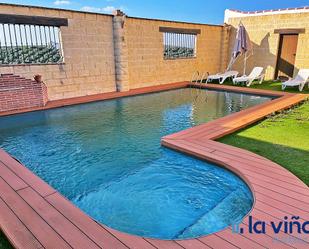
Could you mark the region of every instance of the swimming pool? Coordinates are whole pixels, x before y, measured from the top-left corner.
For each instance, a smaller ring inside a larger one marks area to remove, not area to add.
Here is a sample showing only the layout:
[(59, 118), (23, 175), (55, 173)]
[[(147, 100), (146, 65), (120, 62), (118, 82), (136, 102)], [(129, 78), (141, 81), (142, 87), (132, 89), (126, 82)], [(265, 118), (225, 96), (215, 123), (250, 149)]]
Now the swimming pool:
[(68, 198), (79, 207), (95, 219), (102, 223), (118, 230), (147, 237), (166, 239), (174, 239), (191, 238), (215, 232), (243, 218), (251, 208), (253, 200), (252, 195), (246, 184), (234, 174), (218, 166), (181, 154), (160, 146), (160, 140), (162, 136), (203, 123), (269, 100), (271, 98), (234, 93), (192, 89), (180, 89), (169, 91), (68, 107), (0, 118), (0, 146), (16, 157), (34, 172)]

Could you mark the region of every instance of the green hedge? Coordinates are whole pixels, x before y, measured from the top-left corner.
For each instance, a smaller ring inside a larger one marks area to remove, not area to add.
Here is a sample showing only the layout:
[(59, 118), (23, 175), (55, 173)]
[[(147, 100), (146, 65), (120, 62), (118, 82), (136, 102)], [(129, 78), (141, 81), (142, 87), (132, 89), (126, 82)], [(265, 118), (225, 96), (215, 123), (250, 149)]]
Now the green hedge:
[(169, 46), (165, 46), (164, 53), (164, 58), (167, 59), (185, 58), (195, 57), (194, 49), (193, 48), (181, 47)]
[(32, 47), (20, 46), (18, 47), (4, 47), (0, 48), (0, 64), (21, 64), (44, 63), (58, 63), (62, 60), (59, 49), (55, 47), (51, 46), (34, 46)]

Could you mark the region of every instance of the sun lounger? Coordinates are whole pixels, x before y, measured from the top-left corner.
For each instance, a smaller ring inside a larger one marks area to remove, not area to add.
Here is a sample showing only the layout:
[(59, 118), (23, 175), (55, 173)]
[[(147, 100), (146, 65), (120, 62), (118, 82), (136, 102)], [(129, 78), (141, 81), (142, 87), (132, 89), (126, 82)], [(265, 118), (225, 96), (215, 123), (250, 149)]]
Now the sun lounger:
[(238, 73), (237, 71), (227, 71), (223, 73), (219, 73), (214, 75), (209, 75), (207, 78), (207, 79), (206, 83), (211, 82), (214, 80), (219, 80), (219, 83), (222, 84), (223, 84), (226, 79), (230, 78), (235, 79), (233, 78), (237, 77)]
[(250, 74), (247, 77), (246, 75), (239, 77), (234, 78), (233, 81), (234, 84), (243, 83), (245, 83), (246, 86), (250, 86), (254, 80), (259, 80), (260, 85), (261, 84), (264, 78), (264, 74), (262, 74), (263, 70), (263, 67), (254, 67)]
[(308, 89), (309, 87), (309, 69), (300, 69), (297, 75), (294, 79), (291, 79), (287, 81), (282, 83), (282, 90), (285, 90), (286, 87), (293, 87), (298, 86), (300, 92), (301, 91), (302, 91), (306, 83), (308, 83)]

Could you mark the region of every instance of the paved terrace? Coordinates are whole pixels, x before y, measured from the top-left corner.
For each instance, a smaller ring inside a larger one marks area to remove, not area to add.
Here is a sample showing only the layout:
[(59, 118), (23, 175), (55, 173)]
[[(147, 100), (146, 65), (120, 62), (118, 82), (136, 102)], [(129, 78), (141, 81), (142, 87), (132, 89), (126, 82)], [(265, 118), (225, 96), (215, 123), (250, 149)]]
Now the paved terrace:
[[(293, 234), (293, 236), (281, 233), (277, 235), (270, 233), (264, 234), (248, 234), (246, 229), (243, 235), (232, 233), (231, 228), (206, 236), (197, 239), (170, 241), (144, 238), (130, 235), (116, 231), (98, 223), (84, 213), (59, 193), (4, 151), (0, 149), (0, 227), (15, 248), (111, 248), (115, 249), (126, 248), (146, 249), (163, 248), (192, 248), (196, 249), (217, 248), (309, 248), (308, 236)], [(255, 200), (253, 207), (250, 213), (254, 220), (273, 221), (279, 221), (285, 216), (297, 215), (301, 217), (301, 222), (309, 219), (309, 188), (294, 175), (274, 162), (247, 151), (214, 141), (216, 139), (253, 123), (274, 112), (287, 108), (304, 100), (305, 95), (284, 93), (208, 84), (202, 88), (238, 91), (242, 92), (275, 96), (279, 98), (242, 111), (162, 138), (162, 145), (216, 163), (233, 171), (246, 181), (253, 193)], [(111, 93), (50, 102), (44, 109), (53, 108), (68, 105), (133, 95), (187, 86), (188, 82), (133, 90), (125, 93)], [(248, 223), (245, 218), (242, 226), (247, 229)], [(39, 110), (37, 109), (29, 109), (18, 112)], [(0, 115), (14, 114), (7, 112)]]

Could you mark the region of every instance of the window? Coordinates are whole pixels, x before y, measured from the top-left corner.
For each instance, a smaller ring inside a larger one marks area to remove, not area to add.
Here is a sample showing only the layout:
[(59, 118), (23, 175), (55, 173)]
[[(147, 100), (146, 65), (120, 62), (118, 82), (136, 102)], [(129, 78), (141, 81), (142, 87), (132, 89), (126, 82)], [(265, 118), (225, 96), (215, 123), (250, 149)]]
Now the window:
[(188, 58), (195, 57), (196, 53), (196, 39), (197, 35), (195, 34), (174, 33), (170, 32), (165, 32), (163, 33), (164, 55), (164, 59)]
[(21, 64), (46, 64), (63, 62), (60, 28), (62, 26), (68, 26), (68, 19), (64, 18), (58, 18), (35, 16), (14, 15), (6, 14), (0, 14), (0, 65)]
[(6, 24), (0, 23), (0, 64), (38, 64), (58, 63), (63, 61), (60, 37), (60, 28), (53, 26), (30, 25), (10, 24)]
[(163, 50), (164, 59), (190, 58), (196, 57), (196, 49), (197, 35), (201, 33), (200, 29), (187, 29), (167, 27), (159, 27), (159, 31), (163, 33), (163, 40), (164, 52)]

